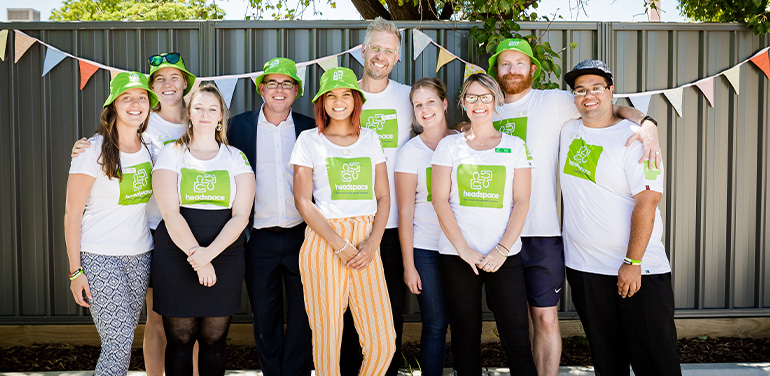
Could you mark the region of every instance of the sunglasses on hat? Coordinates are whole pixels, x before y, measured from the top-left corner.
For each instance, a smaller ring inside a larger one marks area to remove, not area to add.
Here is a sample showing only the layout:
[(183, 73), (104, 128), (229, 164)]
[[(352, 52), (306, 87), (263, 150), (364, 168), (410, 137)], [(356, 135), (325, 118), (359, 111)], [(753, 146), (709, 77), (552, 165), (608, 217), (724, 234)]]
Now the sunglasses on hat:
[(153, 66), (158, 66), (162, 64), (164, 60), (171, 64), (177, 64), (181, 59), (181, 54), (177, 52), (170, 53), (153, 55), (148, 58), (149, 64)]

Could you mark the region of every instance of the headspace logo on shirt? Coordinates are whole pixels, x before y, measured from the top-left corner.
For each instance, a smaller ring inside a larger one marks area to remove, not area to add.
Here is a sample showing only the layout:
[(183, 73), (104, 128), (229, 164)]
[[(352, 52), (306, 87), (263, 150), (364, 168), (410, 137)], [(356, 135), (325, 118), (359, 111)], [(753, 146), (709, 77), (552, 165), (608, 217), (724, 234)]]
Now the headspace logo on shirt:
[(397, 114), (395, 109), (378, 109), (374, 110), (363, 110), (360, 119), (361, 126), (367, 128), (374, 130), (377, 134), (380, 140), (382, 148), (396, 148), (398, 145), (398, 127)]
[(149, 161), (135, 166), (124, 167), (121, 171), (121, 180), (119, 184), (120, 192), (118, 203), (120, 205), (131, 205), (147, 203), (152, 193), (151, 175), (152, 165)]
[(486, 165), (460, 164), (457, 169), (457, 178), (458, 192), (461, 206), (496, 208), (502, 208), (504, 196), (506, 175), (506, 166)]
[(229, 207), (229, 202), (231, 189), (230, 185), (229, 172), (226, 170), (203, 171), (194, 169), (181, 168), (180, 193), (180, 199), (182, 205), (202, 204)]
[(327, 175), (331, 192), (331, 200), (368, 200), (373, 198), (373, 181), (372, 166), (370, 158), (366, 157), (354, 158), (330, 157), (326, 159), (327, 167)]
[(568, 151), (563, 173), (591, 181), (596, 183), (596, 171), (599, 159), (603, 150), (603, 146), (592, 145), (588, 144), (581, 138), (572, 140)]
[(528, 117), (526, 116), (522, 116), (506, 119), (504, 119), (493, 122), (494, 127), (501, 132), (513, 136), (518, 137), (526, 142), (527, 132)]

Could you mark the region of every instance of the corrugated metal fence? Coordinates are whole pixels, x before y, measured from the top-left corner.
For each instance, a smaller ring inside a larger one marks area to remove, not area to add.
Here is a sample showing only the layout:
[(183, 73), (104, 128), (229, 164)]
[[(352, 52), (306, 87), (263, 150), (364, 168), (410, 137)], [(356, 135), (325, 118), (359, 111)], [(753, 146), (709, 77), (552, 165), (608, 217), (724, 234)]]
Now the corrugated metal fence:
[[(750, 63), (741, 69), (739, 96), (722, 77), (715, 80), (715, 105), (713, 109), (696, 89), (685, 89), (682, 118), (659, 94), (652, 98), (649, 113), (659, 121), (659, 131), (667, 167), (667, 192), (660, 206), (666, 223), (665, 242), (674, 270), (674, 287), (678, 317), (709, 316), (770, 316), (770, 224), (767, 220), (770, 136), (766, 130), (770, 97), (767, 79)], [(76, 60), (67, 59), (41, 78), (45, 49), (33, 45), (17, 65), (12, 62), (13, 38), (9, 38), (9, 58), (0, 65), (0, 245), (0, 323), (90, 323), (89, 315), (73, 303), (66, 278), (67, 266), (62, 223), (70, 147), (75, 139), (94, 132), (101, 106), (108, 93), (109, 73), (99, 70), (81, 92)], [(186, 22), (0, 23), (2, 29), (18, 29), (70, 53), (115, 67), (148, 72), (146, 57), (159, 52), (178, 51), (184, 56), (189, 70), (203, 77), (260, 71), (264, 62), (279, 55), (301, 62), (343, 51), (363, 41), (366, 22), (269, 22), (221, 21), (217, 22)], [(524, 23), (522, 28), (541, 34), (558, 50), (574, 40), (579, 46), (563, 53), (562, 70), (566, 71), (583, 58), (602, 58), (616, 73), (616, 93), (672, 88), (717, 73), (742, 61), (770, 43), (770, 37), (758, 37), (739, 25), (604, 23)], [(435, 76), (437, 49), (430, 46), (414, 61), (410, 29), (417, 27), (459, 57), (486, 67), (486, 57), (479, 58), (468, 38), (469, 23), (400, 23), (407, 29), (402, 47), (403, 56), (390, 77), (407, 85), (424, 76)], [(247, 78), (238, 81), (231, 109), (234, 114), (260, 107), (262, 101)], [(454, 61), (443, 67), (437, 75), (446, 81), (454, 101), (463, 77), (464, 64)], [(307, 72), (305, 93), (315, 93), (322, 70), (313, 65)], [(310, 115), (312, 95), (306, 95), (295, 102), (294, 110)], [(342, 55), (339, 63), (361, 74), (361, 67), (351, 56)], [(560, 306), (562, 312), (571, 311), (567, 293)], [(457, 109), (452, 105), (451, 120), (460, 121)], [(409, 313), (419, 312), (415, 300), (411, 299)], [(237, 321), (247, 320), (245, 296), (243, 310)]]

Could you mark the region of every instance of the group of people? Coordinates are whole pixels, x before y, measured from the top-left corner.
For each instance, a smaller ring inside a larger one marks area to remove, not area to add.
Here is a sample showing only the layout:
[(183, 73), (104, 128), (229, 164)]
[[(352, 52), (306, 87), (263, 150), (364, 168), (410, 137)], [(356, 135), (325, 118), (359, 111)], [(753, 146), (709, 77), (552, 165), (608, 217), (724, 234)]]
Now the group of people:
[[(239, 309), (241, 285), (246, 279), (261, 370), (268, 375), (346, 375), (394, 375), (398, 372), (406, 289), (417, 295), (421, 313), (420, 366), (423, 375), (443, 374), (447, 329), (451, 327), (452, 364), (457, 375), (481, 375), (482, 290), (494, 317), (512, 375), (556, 375), (562, 345), (556, 309), (566, 272), (599, 374), (628, 374), (630, 364), (637, 375), (680, 375), (676, 352), (670, 267), (661, 241), (662, 228), (658, 205), (664, 185), (656, 122), (635, 109), (612, 105), (613, 77), (604, 62), (586, 59), (564, 76), (573, 92), (531, 89), (532, 81), (543, 71), (526, 40), (504, 39), (489, 61), (489, 72), (470, 75), (463, 84), (458, 102), (469, 121), (461, 130), (447, 125), (448, 98), (445, 85), (437, 78), (421, 78), (411, 87), (388, 78), (400, 55), (401, 35), (394, 23), (378, 18), (369, 24), (362, 49), (365, 70), (360, 80), (350, 68), (330, 68), (321, 77), (312, 118), (290, 109), (304, 88), (293, 61), (279, 57), (269, 60), (255, 83), (264, 103), (261, 109), (231, 117), (217, 86), (204, 83), (184, 100), (196, 78), (187, 71), (178, 52), (150, 56), (150, 77), (137, 72), (119, 73), (112, 81), (96, 135), (75, 144), (67, 189), (65, 224), (72, 294), (79, 305), (89, 307), (103, 344), (96, 375), (126, 374), (134, 332), (145, 298), (149, 309), (144, 345), (148, 375), (224, 375), (229, 318)], [(560, 179), (564, 201), (563, 239), (557, 210), (557, 175)]]

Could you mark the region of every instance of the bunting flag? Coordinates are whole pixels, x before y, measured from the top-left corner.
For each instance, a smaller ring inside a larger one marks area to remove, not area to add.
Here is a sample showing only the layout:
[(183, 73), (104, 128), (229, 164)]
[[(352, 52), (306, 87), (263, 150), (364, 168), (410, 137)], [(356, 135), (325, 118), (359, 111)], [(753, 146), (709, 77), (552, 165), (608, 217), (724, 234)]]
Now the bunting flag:
[(81, 91), (92, 76), (99, 68), (82, 60), (79, 60), (80, 76), (80, 89)]
[(723, 72), (723, 74), (727, 79), (732, 86), (736, 93), (736, 94), (740, 94), (740, 66), (738, 65)]
[(256, 82), (257, 77), (263, 73), (263, 71), (262, 71), (254, 73), (251, 77), (250, 75), (250, 79), (255, 86), (256, 87), (258, 86)]
[(201, 83), (201, 80), (196, 79), (189, 91), (184, 97), (184, 101), (189, 104), (192, 94), (197, 91)]
[(683, 88), (677, 88), (669, 90), (663, 91), (664, 95), (672, 106), (673, 106), (679, 117), (682, 117), (682, 108), (683, 92)]
[[(302, 84), (302, 91), (303, 95), (305, 93), (306, 73), (307, 66), (305, 65), (301, 65), (303, 66), (297, 66), (297, 77), (301, 80)], [(358, 49), (360, 55), (360, 48), (359, 50)]]
[(41, 77), (45, 76), (50, 70), (61, 62), (66, 56), (65, 54), (58, 50), (54, 48), (48, 47), (47, 49), (46, 56), (44, 62), (43, 71)]
[(642, 96), (636, 96), (628, 97), (634, 107), (646, 115), (648, 112), (651, 95), (646, 95)]
[(15, 34), (15, 41), (14, 45), (15, 49), (15, 54), (14, 63), (17, 63), (24, 54), (37, 40), (37, 39), (28, 36), (24, 34), (17, 31)]
[(422, 52), (433, 40), (429, 36), (422, 32), (417, 29), (413, 29), (413, 58), (415, 61)]
[(762, 70), (768, 79), (770, 79), (770, 62), (768, 58), (768, 49), (766, 48), (763, 52), (759, 53), (750, 59), (752, 63), (753, 63)]
[(223, 97), (228, 108), (230, 107), (235, 88), (237, 84), (238, 80), (237, 78), (226, 78), (214, 80), (216, 85)]
[(711, 107), (714, 107), (713, 101), (714, 101), (714, 77), (709, 77), (694, 83), (701, 91), (704, 95), (708, 101)]
[(319, 60), (317, 63), (320, 67), (326, 71), (333, 68), (338, 67), (338, 63), (336, 55), (323, 59)]
[(359, 48), (351, 50), (350, 55), (353, 56), (358, 63), (363, 66), (365, 65), (364, 58), (363, 60), (362, 52), (361, 48)]
[[(110, 81), (112, 81), (115, 77), (118, 74), (122, 72), (119, 70), (110, 70)], [(197, 83), (197, 80), (196, 81)]]
[(456, 58), (456, 56), (452, 54), (444, 48), (439, 46), (439, 54), (436, 68), (436, 72), (437, 74), (441, 67), (450, 62)]
[(464, 73), (464, 80), (465, 80), (471, 75), (477, 73), (485, 73), (485, 71), (480, 67), (476, 65), (470, 63), (466, 63)]
[(7, 43), (8, 35), (8, 30), (3, 30), (1, 31), (0, 32), (0, 60), (5, 61)]

